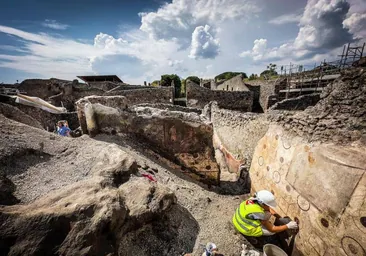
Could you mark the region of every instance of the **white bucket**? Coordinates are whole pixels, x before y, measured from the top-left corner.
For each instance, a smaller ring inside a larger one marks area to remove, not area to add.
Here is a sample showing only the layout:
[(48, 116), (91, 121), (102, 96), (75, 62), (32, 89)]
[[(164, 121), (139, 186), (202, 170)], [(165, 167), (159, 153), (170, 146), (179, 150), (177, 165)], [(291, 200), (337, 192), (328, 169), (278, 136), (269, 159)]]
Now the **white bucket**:
[(282, 249), (277, 246), (276, 246), (272, 244), (265, 244), (263, 248), (263, 255), (266, 256), (288, 256)]

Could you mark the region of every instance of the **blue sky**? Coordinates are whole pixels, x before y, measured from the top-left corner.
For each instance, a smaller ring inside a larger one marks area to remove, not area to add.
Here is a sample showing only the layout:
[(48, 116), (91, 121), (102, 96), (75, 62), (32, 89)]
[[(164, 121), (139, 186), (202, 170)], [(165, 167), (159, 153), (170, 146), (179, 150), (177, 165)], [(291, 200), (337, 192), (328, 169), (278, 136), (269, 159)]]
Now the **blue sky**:
[(366, 0), (190, 0), (158, 1), (136, 0), (132, 1), (118, 0), (62, 0), (2, 0), (0, 22), (0, 82), (11, 83), (28, 78), (47, 78), (54, 77), (73, 80), (78, 75), (107, 74), (117, 74), (123, 81), (133, 84), (141, 84), (145, 81), (151, 82), (166, 73), (175, 73), (182, 77), (193, 75), (208, 78), (226, 71), (243, 71), (247, 73), (259, 73), (271, 62), (280, 65), (292, 63), (311, 64), (326, 59), (335, 59), (344, 43), (351, 42), (357, 44), (366, 40)]

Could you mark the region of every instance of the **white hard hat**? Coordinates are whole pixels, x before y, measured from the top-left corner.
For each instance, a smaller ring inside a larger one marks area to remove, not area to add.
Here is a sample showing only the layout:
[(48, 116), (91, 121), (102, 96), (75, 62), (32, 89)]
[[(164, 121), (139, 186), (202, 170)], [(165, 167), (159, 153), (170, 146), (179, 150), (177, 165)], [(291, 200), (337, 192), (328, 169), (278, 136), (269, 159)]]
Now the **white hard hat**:
[(216, 244), (212, 243), (213, 242), (208, 242), (206, 245), (206, 251), (210, 253), (214, 250), (217, 249), (217, 248)]
[(269, 191), (267, 190), (261, 190), (256, 193), (255, 196), (259, 203), (262, 203), (271, 207), (272, 208), (276, 208), (277, 206), (274, 195)]

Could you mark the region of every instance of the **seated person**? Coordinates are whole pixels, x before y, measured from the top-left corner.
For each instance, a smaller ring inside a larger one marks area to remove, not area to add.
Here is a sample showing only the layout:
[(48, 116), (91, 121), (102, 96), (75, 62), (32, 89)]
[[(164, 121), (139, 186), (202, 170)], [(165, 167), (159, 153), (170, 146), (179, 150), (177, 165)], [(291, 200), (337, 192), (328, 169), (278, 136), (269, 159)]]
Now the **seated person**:
[(58, 122), (58, 126), (57, 133), (62, 136), (70, 136), (70, 130), (71, 132), (70, 128), (69, 128), (65, 126), (64, 125), (62, 122)]
[(252, 197), (247, 200), (243, 201), (237, 209), (232, 219), (233, 224), (237, 231), (246, 236), (254, 237), (269, 236), (273, 235), (280, 232), (290, 229), (298, 229), (298, 225), (295, 221), (291, 221), (285, 225), (277, 226), (273, 225), (269, 220), (272, 214), (273, 216), (280, 217), (275, 211), (276, 204), (274, 195), (269, 191), (265, 190), (261, 190), (256, 193), (254, 197)]

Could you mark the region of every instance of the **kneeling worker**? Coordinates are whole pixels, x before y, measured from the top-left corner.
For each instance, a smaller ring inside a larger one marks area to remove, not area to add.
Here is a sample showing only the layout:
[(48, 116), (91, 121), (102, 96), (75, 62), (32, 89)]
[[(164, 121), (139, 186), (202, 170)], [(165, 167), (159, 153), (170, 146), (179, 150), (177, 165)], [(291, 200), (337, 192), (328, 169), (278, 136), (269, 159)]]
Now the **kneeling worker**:
[(272, 214), (273, 216), (280, 217), (274, 210), (276, 206), (275, 198), (273, 194), (266, 190), (262, 190), (257, 192), (254, 196), (245, 201), (240, 204), (239, 208), (237, 208), (232, 220), (235, 227), (240, 233), (246, 236), (256, 237), (273, 235), (280, 232), (284, 231), (288, 229), (297, 229), (298, 225), (295, 221), (291, 221), (285, 225), (278, 226), (274, 226), (269, 220)]

